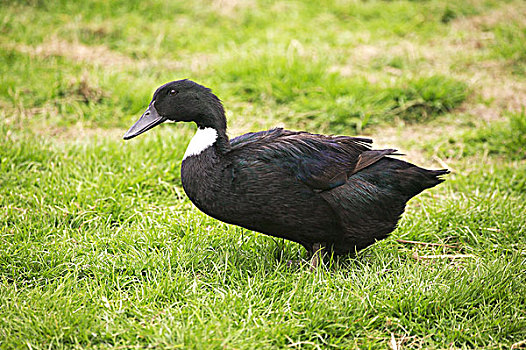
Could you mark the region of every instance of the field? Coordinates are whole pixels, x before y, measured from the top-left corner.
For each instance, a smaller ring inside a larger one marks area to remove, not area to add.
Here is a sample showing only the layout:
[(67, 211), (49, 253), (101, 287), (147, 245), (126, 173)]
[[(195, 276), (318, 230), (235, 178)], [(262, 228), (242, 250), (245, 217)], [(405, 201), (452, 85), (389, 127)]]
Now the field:
[[(526, 2), (519, 0), (326, 1), (206, 0), (178, 2), (29, 0), (0, 2), (0, 349), (118, 348), (251, 349), (409, 349), (526, 348)], [(126, 143), (121, 136), (144, 111), (158, 85), (187, 77), (211, 88), (225, 103), (231, 136), (277, 126), (320, 133), (363, 135), (375, 139), (375, 147), (398, 148), (410, 162), (431, 168), (450, 168), (446, 182), (411, 200), (397, 230), (390, 237), (350, 257), (333, 260), (311, 273), (307, 263), (291, 268), (287, 261), (307, 258), (301, 246), (215, 221), (197, 210), (185, 196), (179, 179), (182, 156), (196, 126), (167, 123)], [(400, 240), (438, 244), (404, 243)]]

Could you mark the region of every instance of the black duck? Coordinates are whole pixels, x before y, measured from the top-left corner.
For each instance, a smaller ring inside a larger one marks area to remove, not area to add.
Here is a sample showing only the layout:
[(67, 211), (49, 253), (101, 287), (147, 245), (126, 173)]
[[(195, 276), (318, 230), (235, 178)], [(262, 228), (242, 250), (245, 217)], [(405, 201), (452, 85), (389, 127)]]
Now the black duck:
[(187, 195), (197, 208), (216, 219), (276, 237), (284, 238), (302, 244), (313, 257), (312, 266), (319, 264), (321, 251), (338, 255), (354, 252), (385, 238), (395, 228), (408, 200), (421, 192), (442, 182), (441, 175), (447, 174), (448, 170), (428, 170), (392, 157), (397, 155), (395, 149), (371, 150), (371, 139), (345, 136), (330, 136), (285, 130), (280, 128), (246, 134), (230, 140), (226, 133), (227, 125), (222, 103), (209, 89), (189, 80), (181, 80), (168, 83), (157, 89), (147, 110), (125, 135), (123, 139), (130, 139), (168, 120), (179, 122), (195, 122), (198, 128), (185, 153), (181, 169), (182, 184)]

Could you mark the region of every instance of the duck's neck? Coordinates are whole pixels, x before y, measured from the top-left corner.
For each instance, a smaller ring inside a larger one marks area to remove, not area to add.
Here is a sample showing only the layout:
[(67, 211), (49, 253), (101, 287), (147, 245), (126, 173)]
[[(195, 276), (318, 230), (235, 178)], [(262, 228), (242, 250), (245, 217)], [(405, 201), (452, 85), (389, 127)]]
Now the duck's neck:
[(210, 147), (215, 147), (217, 155), (221, 155), (227, 152), (230, 148), (230, 144), (229, 139), (226, 133), (226, 119), (223, 113), (219, 113), (213, 118), (207, 118), (207, 123), (200, 122), (196, 122), (198, 128), (194, 136), (190, 142), (184, 155), (183, 160), (191, 156), (197, 156)]
[(228, 151), (230, 150), (230, 142), (228, 137), (226, 133), (226, 128), (216, 128), (218, 129), (213, 129), (216, 133), (216, 140), (214, 144), (213, 145), (216, 149), (219, 155), (220, 154), (224, 154)]
[(228, 138), (225, 131), (216, 129), (211, 127), (198, 127), (198, 128), (194, 136), (190, 142), (184, 155), (183, 160), (191, 156), (197, 156), (210, 147), (215, 147), (218, 154), (223, 154), (229, 149), (230, 145)]

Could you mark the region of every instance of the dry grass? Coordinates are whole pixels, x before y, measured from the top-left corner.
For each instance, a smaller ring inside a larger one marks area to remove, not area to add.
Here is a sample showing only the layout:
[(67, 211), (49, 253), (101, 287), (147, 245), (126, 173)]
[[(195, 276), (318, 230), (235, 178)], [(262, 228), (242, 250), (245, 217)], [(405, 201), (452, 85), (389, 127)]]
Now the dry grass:
[(69, 42), (55, 37), (53, 37), (41, 44), (36, 46), (17, 44), (14, 48), (20, 52), (33, 56), (37, 56), (45, 58), (52, 56), (61, 56), (74, 61), (78, 61), (110, 68), (126, 66), (134, 66), (136, 61), (125, 55), (111, 50), (103, 45), (92, 45), (88, 46), (78, 42)]
[[(486, 121), (499, 120), (506, 111), (520, 112), (526, 105), (526, 80), (509, 73), (508, 64), (505, 60), (487, 59), (479, 59), (487, 50), (488, 45), (494, 40), (494, 35), (487, 30), (499, 23), (513, 22), (526, 23), (526, 2), (519, 5), (513, 3), (482, 15), (456, 19), (452, 23), (449, 35), (442, 39), (431, 40), (424, 43), (409, 40), (397, 41), (382, 41), (359, 45), (352, 49), (348, 55), (349, 59), (346, 64), (332, 67), (330, 71), (339, 73), (343, 76), (350, 76), (358, 74), (365, 75), (369, 81), (375, 83), (390, 76), (395, 77), (402, 75), (418, 75), (422, 70), (432, 74), (444, 74), (468, 82), (474, 94), (459, 108), (460, 112), (475, 115)], [(387, 58), (401, 57), (408, 61), (409, 68), (400, 69), (385, 65), (380, 72), (364, 72), (363, 68), (370, 66), (372, 61)], [(429, 134), (428, 130), (423, 130), (420, 126), (411, 131), (411, 135), (420, 130), (423, 137)], [(401, 134), (402, 139), (406, 136)]]
[(212, 0), (211, 3), (212, 8), (219, 13), (224, 16), (233, 17), (237, 15), (239, 11), (249, 9), (255, 9), (257, 4), (253, 1), (247, 0)]
[(53, 56), (59, 56), (77, 62), (84, 62), (84, 63), (114, 70), (135, 69), (140, 69), (157, 66), (167, 70), (179, 70), (183, 69), (195, 72), (201, 71), (207, 67), (211, 60), (211, 56), (206, 54), (198, 54), (191, 57), (180, 57), (177, 59), (156, 59), (152, 58), (148, 59), (135, 59), (116, 51), (110, 49), (104, 45), (86, 45), (79, 42), (71, 42), (53, 36), (52, 38), (39, 45), (34, 46), (22, 44), (2, 44), (4, 49), (13, 50), (35, 57), (46, 58)]

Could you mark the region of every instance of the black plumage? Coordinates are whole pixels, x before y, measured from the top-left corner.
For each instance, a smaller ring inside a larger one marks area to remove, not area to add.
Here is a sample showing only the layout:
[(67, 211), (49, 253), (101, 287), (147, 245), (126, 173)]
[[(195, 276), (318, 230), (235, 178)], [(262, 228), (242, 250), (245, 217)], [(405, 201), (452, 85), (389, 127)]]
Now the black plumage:
[(167, 120), (195, 122), (199, 130), (208, 137), (209, 144), (200, 145), (186, 156), (182, 163), (181, 173), (184, 190), (193, 203), (202, 211), (219, 220), (272, 236), (285, 238), (301, 244), (312, 254), (321, 249), (338, 255), (356, 251), (386, 237), (395, 228), (408, 200), (422, 191), (443, 182), (440, 176), (446, 174), (448, 170), (427, 170), (390, 156), (397, 155), (395, 149), (371, 150), (371, 139), (345, 136), (329, 136), (284, 130), (280, 128), (243, 135), (230, 140), (226, 134), (226, 120), (221, 102), (209, 89), (188, 80), (180, 80), (163, 85), (156, 91), (148, 109), (138, 122), (126, 133), (125, 139), (131, 138)]

